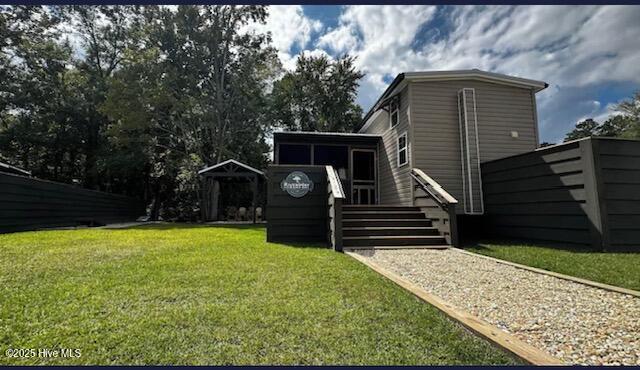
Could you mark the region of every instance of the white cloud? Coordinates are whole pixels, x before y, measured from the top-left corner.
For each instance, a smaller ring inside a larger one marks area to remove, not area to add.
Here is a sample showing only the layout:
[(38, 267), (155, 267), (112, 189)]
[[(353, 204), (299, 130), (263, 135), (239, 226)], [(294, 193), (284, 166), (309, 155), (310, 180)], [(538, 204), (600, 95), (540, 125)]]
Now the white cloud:
[(640, 6), (462, 6), (437, 9), (432, 6), (345, 6), (336, 26), (325, 30), (322, 24), (305, 16), (300, 6), (271, 6), (268, 22), (264, 29), (272, 32), (274, 44), (286, 69), (294, 69), (296, 56), (291, 51), (293, 46), (312, 54), (327, 52), (334, 56), (346, 53), (357, 57), (356, 66), (366, 73), (359, 90), (358, 101), (366, 111), (386, 87), (388, 80), (399, 73), (408, 71), (466, 69), (475, 68), (545, 81), (552, 85), (537, 96), (542, 139), (546, 141), (559, 141), (577, 120), (584, 117), (594, 117), (604, 120), (608, 114), (613, 114), (605, 101), (599, 106), (594, 105), (600, 87), (606, 84), (640, 85)]
[(339, 25), (318, 39), (317, 46), (325, 48), (337, 54), (348, 53), (357, 57), (356, 64), (366, 75), (361, 84), (358, 100), (367, 109), (386, 86), (383, 78), (408, 70), (412, 70), (420, 55), (412, 51), (411, 46), (419, 30), (433, 18), (436, 8), (432, 6), (348, 6), (340, 17)]
[[(546, 81), (552, 86), (538, 95), (543, 140), (559, 140), (578, 119), (591, 116), (605, 119), (610, 110), (605, 106), (594, 106), (593, 101), (598, 86), (605, 83), (640, 83), (640, 7), (626, 6), (473, 6), (455, 7), (449, 12), (436, 14), (434, 7), (383, 6), (353, 6), (345, 8), (338, 26), (319, 38), (316, 45), (336, 54), (347, 52), (358, 57), (357, 64), (367, 75), (362, 82), (358, 99), (366, 110), (386, 87), (385, 78), (406, 71), (463, 69), (476, 68)], [(440, 37), (416, 47), (413, 43), (416, 35), (423, 28), (435, 27), (436, 23), (440, 28), (437, 33)], [(436, 16), (440, 17), (439, 22), (431, 22)]]
[(268, 16), (266, 24), (251, 24), (248, 28), (257, 32), (270, 32), (272, 36), (272, 44), (278, 51), (278, 55), (285, 68), (290, 69), (295, 67), (295, 56), (292, 56), (291, 51), (292, 47), (296, 47), (302, 49), (306, 48), (313, 35), (321, 30), (323, 26), (321, 22), (317, 20), (312, 20), (304, 15), (302, 6), (298, 5), (279, 5), (268, 7)]
[(343, 27), (339, 27), (321, 36), (318, 41), (317, 45), (320, 47), (325, 47), (337, 53), (341, 53), (355, 49), (359, 42), (354, 27), (350, 26), (345, 26)]

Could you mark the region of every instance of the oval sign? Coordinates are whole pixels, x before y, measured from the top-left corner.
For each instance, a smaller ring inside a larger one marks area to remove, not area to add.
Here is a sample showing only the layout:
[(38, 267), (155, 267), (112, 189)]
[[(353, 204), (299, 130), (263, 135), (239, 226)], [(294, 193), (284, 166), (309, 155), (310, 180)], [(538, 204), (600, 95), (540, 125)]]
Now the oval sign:
[(283, 179), (280, 185), (281, 189), (286, 192), (291, 196), (297, 198), (303, 197), (308, 193), (313, 190), (314, 184), (304, 172), (298, 171), (294, 171), (287, 175), (287, 177)]

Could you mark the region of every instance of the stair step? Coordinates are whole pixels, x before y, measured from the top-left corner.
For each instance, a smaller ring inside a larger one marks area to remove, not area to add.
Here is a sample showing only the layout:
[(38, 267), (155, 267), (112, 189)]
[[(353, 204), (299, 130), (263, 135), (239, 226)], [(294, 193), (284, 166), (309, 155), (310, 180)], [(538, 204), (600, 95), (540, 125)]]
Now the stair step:
[(361, 227), (343, 227), (343, 236), (386, 236), (425, 235), (440, 235), (436, 227), (416, 227), (396, 226), (390, 227), (386, 226), (380, 227), (365, 226)]
[(357, 211), (343, 210), (343, 219), (352, 219), (356, 218), (369, 219), (399, 219), (397, 218), (406, 219), (425, 219), (425, 215), (421, 212), (417, 211), (386, 211), (382, 212), (374, 211)]
[(343, 205), (343, 210), (354, 211), (403, 211), (419, 212), (421, 208), (413, 206), (395, 206), (373, 205)]
[(343, 237), (343, 243), (345, 247), (366, 246), (384, 246), (423, 245), (443, 245), (447, 244), (445, 239), (439, 235), (429, 235), (423, 236), (410, 235), (406, 236), (357, 236)]
[(348, 227), (417, 227), (432, 227), (432, 222), (428, 219), (373, 219), (363, 218), (359, 219), (355, 218), (353, 219), (343, 219), (343, 228)]

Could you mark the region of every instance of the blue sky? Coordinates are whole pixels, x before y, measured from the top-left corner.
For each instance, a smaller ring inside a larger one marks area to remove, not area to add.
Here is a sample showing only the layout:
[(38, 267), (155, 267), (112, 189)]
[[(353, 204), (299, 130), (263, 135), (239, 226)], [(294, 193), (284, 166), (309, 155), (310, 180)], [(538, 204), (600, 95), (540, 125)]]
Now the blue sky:
[(462, 69), (475, 68), (545, 81), (551, 86), (537, 95), (541, 141), (558, 142), (581, 119), (592, 117), (601, 121), (614, 112), (611, 107), (640, 88), (640, 6), (357, 6), (270, 6), (268, 23), (261, 28), (270, 31), (285, 68), (294, 68), (296, 56), (300, 53), (325, 54), (334, 57), (347, 53), (357, 57), (357, 65), (366, 75), (359, 88), (358, 101), (366, 112), (396, 73), (410, 71)]

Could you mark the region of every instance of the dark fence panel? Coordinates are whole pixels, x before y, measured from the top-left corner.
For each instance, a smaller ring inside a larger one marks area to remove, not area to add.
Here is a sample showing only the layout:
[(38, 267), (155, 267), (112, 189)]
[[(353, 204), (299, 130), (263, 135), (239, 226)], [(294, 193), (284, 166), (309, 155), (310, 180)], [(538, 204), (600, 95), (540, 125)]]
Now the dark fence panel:
[(553, 242), (580, 244), (591, 244), (594, 231), (590, 221), (585, 182), (586, 171), (583, 152), (580, 141), (551, 148), (539, 150), (482, 164), (482, 174), (485, 209), (485, 218), (486, 229), (492, 236), (521, 238)]
[(606, 232), (605, 242), (608, 250), (617, 251), (635, 250), (640, 252), (640, 141), (633, 140), (611, 139), (598, 138), (593, 140), (594, 151), (596, 156), (597, 171), (601, 186), (600, 199), (602, 209), (604, 228)]
[(91, 223), (104, 224), (109, 223), (131, 221), (144, 214), (144, 204), (139, 200), (119, 195), (78, 188), (70, 185), (4, 173), (0, 173), (0, 233), (42, 229), (55, 227), (72, 226)]
[[(272, 242), (327, 242), (328, 202), (326, 171), (324, 166), (278, 165), (272, 165), (268, 167), (267, 204), (268, 216), (267, 229), (267, 241)], [(313, 190), (301, 198), (294, 198), (280, 188), (281, 181), (294, 171), (300, 171), (305, 173), (314, 184)]]
[(640, 250), (640, 141), (609, 138), (590, 138), (489, 162), (482, 164), (482, 172), (485, 207), (484, 223), (487, 231), (494, 236), (511, 237), (562, 243), (589, 245), (601, 250), (617, 251)]

